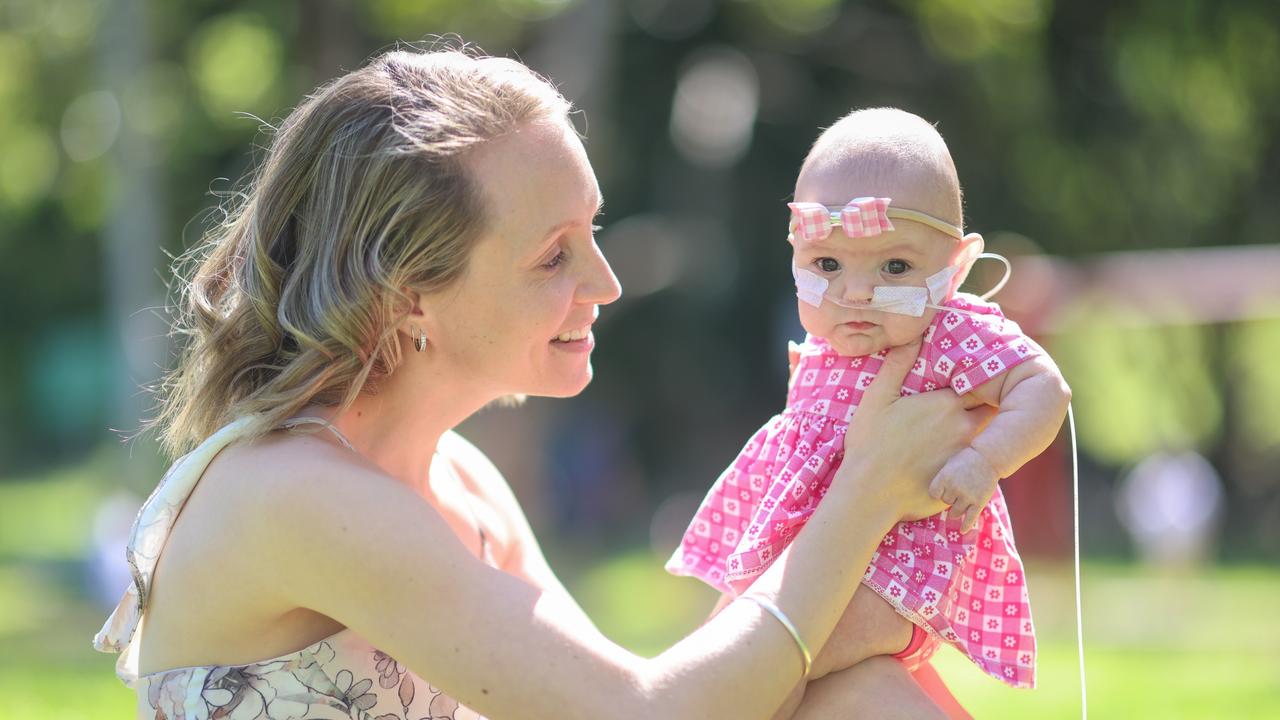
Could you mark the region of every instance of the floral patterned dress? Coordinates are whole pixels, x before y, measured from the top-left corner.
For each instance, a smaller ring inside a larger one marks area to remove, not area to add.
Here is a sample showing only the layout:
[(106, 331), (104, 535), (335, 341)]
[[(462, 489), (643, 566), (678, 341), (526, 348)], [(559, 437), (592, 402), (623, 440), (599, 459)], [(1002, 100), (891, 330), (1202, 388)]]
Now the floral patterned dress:
[[(860, 357), (842, 356), (822, 338), (810, 336), (802, 347), (784, 411), (759, 430), (711, 488), (666, 567), (672, 574), (696, 577), (722, 592), (740, 594), (783, 552), (812, 515), (842, 461), (845, 430), (888, 351)], [(936, 516), (898, 524), (881, 540), (861, 581), (929, 635), (925, 643), (901, 660), (911, 669), (926, 661), (944, 642), (956, 647), (987, 673), (1015, 687), (1034, 688), (1036, 644), (1024, 574), (1002, 492), (998, 486), (973, 531), (961, 534), (961, 518)], [(963, 394), (1044, 351), (995, 305), (968, 294), (957, 294), (939, 311), (924, 334), (921, 350), (901, 389), (902, 396), (944, 389)]]
[[(135, 577), (119, 604), (94, 639), (95, 650), (121, 653), (115, 670), (124, 683), (138, 692), (138, 718), (151, 720), (478, 720), (482, 716), (464, 707), (348, 629), (286, 655), (245, 665), (186, 667), (139, 675), (136, 654), (154, 570), (169, 534), (189, 494), (215, 455), (239, 436), (247, 421), (241, 420), (228, 424), (191, 452), (174, 463), (137, 515), (125, 553)], [(494, 564), (487, 543), (483, 544), (484, 561)], [(296, 418), (294, 422), (324, 422), (314, 418)], [(326, 424), (345, 445), (351, 446), (336, 430)]]

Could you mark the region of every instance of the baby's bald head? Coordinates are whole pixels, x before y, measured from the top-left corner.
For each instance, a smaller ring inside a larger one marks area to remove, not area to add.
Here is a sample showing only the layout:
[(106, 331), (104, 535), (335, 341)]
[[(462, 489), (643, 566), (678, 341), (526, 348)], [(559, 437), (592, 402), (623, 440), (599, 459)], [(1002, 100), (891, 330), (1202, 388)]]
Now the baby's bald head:
[(817, 202), (838, 208), (854, 198), (869, 196), (892, 198), (893, 206), (920, 210), (962, 227), (962, 198), (956, 170), (945, 142), (933, 126), (916, 115), (893, 108), (876, 108), (854, 111), (823, 132), (806, 157), (796, 183), (795, 200), (802, 202)]

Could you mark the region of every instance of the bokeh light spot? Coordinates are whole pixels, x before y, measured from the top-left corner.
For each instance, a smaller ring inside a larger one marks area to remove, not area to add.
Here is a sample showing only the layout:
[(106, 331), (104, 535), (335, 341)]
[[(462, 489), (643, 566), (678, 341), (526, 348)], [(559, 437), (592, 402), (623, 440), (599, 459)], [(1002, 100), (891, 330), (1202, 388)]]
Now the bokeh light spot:
[(118, 101), (112, 93), (105, 91), (94, 91), (80, 96), (72, 101), (64, 111), (61, 126), (61, 138), (64, 150), (73, 161), (82, 162), (101, 156), (109, 150), (117, 138), (121, 123), (121, 112)]
[(181, 118), (186, 87), (188, 81), (183, 68), (172, 63), (159, 62), (151, 64), (141, 73), (131, 80), (122, 92), (123, 113), (126, 121), (131, 128), (148, 135), (162, 135), (173, 129)]
[(217, 122), (230, 124), (235, 120), (234, 112), (264, 113), (269, 109), (263, 107), (274, 89), (280, 74), (283, 54), (280, 37), (256, 15), (241, 13), (221, 16), (204, 25), (193, 43), (190, 59), (191, 74), (203, 105)]
[(715, 48), (702, 51), (691, 60), (679, 78), (673, 104), (670, 128), (674, 143), (684, 157), (694, 164), (709, 167), (728, 167), (736, 163), (749, 147), (758, 110), (759, 94), (758, 80), (752, 63), (739, 52), (726, 48)]
[(0, 133), (0, 202), (11, 208), (21, 208), (29, 205), (44, 197), (52, 186), (58, 170), (58, 152), (54, 141), (46, 131), (37, 126), (9, 127), (4, 133)]
[(520, 20), (533, 21), (548, 19), (562, 12), (572, 4), (573, 0), (498, 0), (498, 6), (508, 14)]

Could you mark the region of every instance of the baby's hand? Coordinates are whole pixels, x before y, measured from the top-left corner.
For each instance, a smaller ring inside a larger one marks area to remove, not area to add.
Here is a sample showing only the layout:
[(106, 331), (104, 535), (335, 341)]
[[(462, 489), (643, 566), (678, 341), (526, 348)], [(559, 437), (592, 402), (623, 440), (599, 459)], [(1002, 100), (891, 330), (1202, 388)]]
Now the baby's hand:
[(957, 512), (962, 512), (962, 532), (967, 533), (975, 527), (981, 512), (990, 500), (999, 479), (998, 473), (980, 453), (971, 447), (967, 447), (949, 459), (932, 481), (929, 492), (932, 497), (950, 505), (946, 513), (950, 516)]

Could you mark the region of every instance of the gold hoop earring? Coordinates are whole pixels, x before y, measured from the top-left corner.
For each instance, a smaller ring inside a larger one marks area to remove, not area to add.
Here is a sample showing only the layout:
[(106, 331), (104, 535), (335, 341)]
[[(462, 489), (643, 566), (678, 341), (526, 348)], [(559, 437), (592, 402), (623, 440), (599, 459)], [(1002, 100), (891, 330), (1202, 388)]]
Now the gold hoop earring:
[(417, 334), (414, 340), (415, 350), (420, 353), (426, 349), (427, 341), (427, 337), (425, 331), (423, 331), (416, 326), (414, 326), (414, 330)]

